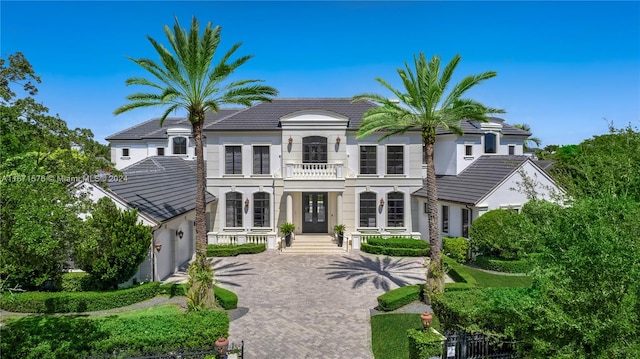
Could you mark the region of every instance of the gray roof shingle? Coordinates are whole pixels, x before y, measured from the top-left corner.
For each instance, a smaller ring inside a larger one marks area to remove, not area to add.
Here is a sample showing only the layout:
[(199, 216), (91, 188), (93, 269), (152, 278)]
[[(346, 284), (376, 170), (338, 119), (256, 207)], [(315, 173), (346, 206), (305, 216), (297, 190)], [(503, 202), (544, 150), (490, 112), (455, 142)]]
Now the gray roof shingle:
[[(196, 172), (196, 161), (185, 160), (179, 157), (169, 157), (158, 156), (149, 157), (121, 170), (126, 177), (126, 181), (108, 183), (109, 190), (123, 199), (131, 206), (160, 222), (165, 221), (194, 209), (197, 185)], [(215, 201), (215, 197), (206, 191), (206, 202)]]
[[(476, 205), (491, 191), (530, 158), (526, 156), (484, 155), (479, 158), (457, 176), (437, 176), (438, 199), (444, 201)], [(417, 196), (426, 197), (426, 187), (412, 193)]]

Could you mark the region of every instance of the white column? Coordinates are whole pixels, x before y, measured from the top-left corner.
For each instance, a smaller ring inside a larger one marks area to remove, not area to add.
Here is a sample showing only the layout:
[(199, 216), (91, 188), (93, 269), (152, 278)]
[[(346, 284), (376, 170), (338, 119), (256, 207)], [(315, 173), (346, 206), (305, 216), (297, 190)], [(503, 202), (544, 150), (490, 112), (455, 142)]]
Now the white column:
[(291, 193), (287, 193), (286, 202), (286, 221), (289, 223), (293, 223), (293, 201)]
[(342, 193), (338, 193), (337, 198), (337, 209), (336, 220), (336, 224), (344, 224), (343, 221), (343, 197)]

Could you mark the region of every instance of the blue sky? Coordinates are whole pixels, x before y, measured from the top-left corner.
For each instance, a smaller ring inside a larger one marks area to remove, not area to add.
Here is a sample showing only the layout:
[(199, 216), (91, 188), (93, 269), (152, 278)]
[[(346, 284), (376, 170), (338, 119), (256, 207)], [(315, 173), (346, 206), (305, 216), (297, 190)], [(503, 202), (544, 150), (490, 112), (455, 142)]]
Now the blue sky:
[(0, 5), (1, 21), (0, 55), (4, 58), (17, 51), (23, 52), (42, 78), (38, 99), (74, 127), (90, 127), (98, 140), (130, 126), (161, 114), (162, 109), (141, 109), (114, 117), (112, 111), (126, 102), (125, 97), (137, 89), (125, 86), (126, 78), (147, 75), (126, 57), (157, 57), (145, 35), (166, 43), (161, 26), (174, 24), (174, 15), (187, 27), (193, 14), (204, 24), (209, 21), (222, 27), (222, 43), (219, 49), (225, 50), (238, 41), (243, 43), (237, 54), (251, 54), (255, 57), (238, 70), (236, 77), (262, 79), (280, 91), (280, 97), (350, 97), (361, 92), (386, 92), (373, 79), (380, 76), (396, 86), (400, 84), (395, 70), (422, 50), (428, 57), (438, 54), (447, 62), (456, 52), (463, 56), (454, 79), (490, 70), (497, 71), (499, 75), (467, 93), (490, 106), (503, 108), (508, 112), (501, 116), (511, 123), (528, 123), (544, 145), (576, 143), (607, 131), (606, 118), (619, 127), (640, 124), (640, 2), (211, 2), (62, 2), (2, 1)]

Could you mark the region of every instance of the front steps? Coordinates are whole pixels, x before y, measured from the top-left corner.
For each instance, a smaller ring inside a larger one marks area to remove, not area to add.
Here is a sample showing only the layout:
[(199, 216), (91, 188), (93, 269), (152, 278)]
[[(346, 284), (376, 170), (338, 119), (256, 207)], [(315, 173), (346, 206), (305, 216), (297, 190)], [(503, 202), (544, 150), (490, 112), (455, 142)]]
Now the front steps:
[(294, 237), (291, 247), (284, 247), (281, 253), (288, 255), (312, 255), (317, 254), (321, 255), (334, 254), (342, 254), (346, 253), (346, 237), (342, 247), (338, 247), (336, 241), (332, 235), (326, 234), (299, 234)]

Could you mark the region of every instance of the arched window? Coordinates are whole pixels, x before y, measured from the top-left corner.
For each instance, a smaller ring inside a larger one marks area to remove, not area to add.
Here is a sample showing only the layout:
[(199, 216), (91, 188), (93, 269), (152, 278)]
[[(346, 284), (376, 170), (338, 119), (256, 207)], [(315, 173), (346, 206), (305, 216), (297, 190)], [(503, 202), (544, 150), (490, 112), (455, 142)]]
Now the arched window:
[(258, 192), (253, 194), (253, 227), (270, 227), (270, 194), (266, 192)]
[(497, 138), (496, 134), (490, 133), (488, 133), (484, 135), (484, 141), (485, 153), (496, 153), (497, 151), (497, 143), (496, 138)]
[(327, 163), (327, 138), (319, 136), (310, 136), (303, 138), (303, 163)]
[(360, 201), (359, 205), (360, 211), (360, 227), (377, 227), (376, 218), (376, 193), (372, 192), (362, 192), (360, 195)]
[(387, 195), (387, 227), (404, 227), (404, 193), (400, 192), (392, 192)]
[(226, 227), (242, 227), (242, 205), (243, 207), (242, 198), (242, 193), (238, 192), (228, 192), (226, 195)]
[(172, 151), (174, 155), (186, 155), (187, 153), (187, 142), (188, 142), (186, 137), (174, 137), (172, 141)]

